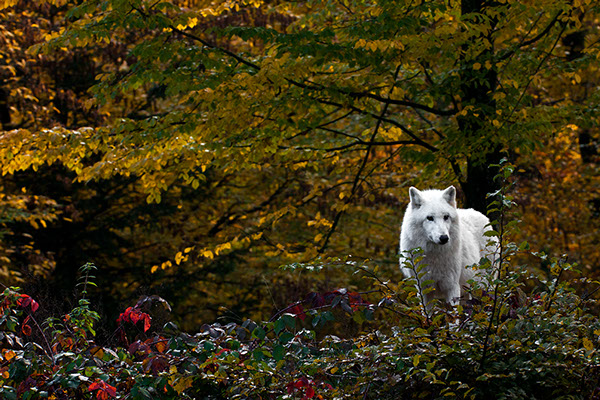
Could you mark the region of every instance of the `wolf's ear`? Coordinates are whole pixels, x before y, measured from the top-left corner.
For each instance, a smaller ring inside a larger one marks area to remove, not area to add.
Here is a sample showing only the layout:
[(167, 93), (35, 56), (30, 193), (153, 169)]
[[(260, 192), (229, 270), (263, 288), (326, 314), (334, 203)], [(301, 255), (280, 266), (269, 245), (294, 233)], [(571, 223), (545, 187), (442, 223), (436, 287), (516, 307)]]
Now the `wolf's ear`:
[(420, 208), (423, 203), (423, 200), (420, 191), (414, 187), (410, 187), (409, 190), (410, 203), (414, 209)]
[(456, 202), (456, 190), (454, 186), (449, 186), (449, 187), (445, 189), (443, 193), (443, 197), (451, 206), (455, 208), (457, 207)]

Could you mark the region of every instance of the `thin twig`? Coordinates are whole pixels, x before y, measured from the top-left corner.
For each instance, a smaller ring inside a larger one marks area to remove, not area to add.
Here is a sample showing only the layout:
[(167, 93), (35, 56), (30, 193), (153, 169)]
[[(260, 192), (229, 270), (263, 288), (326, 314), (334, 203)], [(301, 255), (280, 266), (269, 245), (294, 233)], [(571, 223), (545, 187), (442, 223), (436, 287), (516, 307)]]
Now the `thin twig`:
[[(356, 174), (351, 191), (350, 196), (346, 199), (346, 204), (348, 204), (355, 194), (360, 180), (360, 176), (365, 168), (371, 153), (372, 146), (367, 146), (366, 153)], [(327, 246), (329, 241), (339, 222), (344, 212), (344, 208), (343, 210), (338, 211), (334, 218), (332, 225), (325, 238), (323, 244), (318, 252), (319, 254), (323, 253)], [(374, 142), (376, 136), (382, 123), (382, 121), (389, 107), (389, 103), (385, 103), (371, 135), (369, 142)], [(394, 81), (396, 81), (400, 70), (400, 66), (398, 66), (394, 74)], [(390, 90), (390, 96), (393, 89), (393, 84)]]
[(564, 271), (562, 267), (561, 259), (558, 260), (558, 265), (560, 269), (560, 270), (555, 280), (552, 292), (550, 296), (550, 298), (545, 309), (547, 311), (549, 310), (555, 297), (558, 288), (559, 282), (560, 279)]

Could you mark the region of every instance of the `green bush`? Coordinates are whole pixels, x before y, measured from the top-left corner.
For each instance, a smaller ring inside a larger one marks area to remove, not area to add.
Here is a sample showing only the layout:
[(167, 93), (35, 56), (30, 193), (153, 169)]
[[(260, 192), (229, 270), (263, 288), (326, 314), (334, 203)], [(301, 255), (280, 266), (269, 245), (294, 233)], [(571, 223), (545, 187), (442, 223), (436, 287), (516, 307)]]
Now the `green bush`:
[[(178, 331), (172, 322), (157, 328), (148, 311), (153, 302), (168, 308), (163, 299), (149, 296), (126, 310), (119, 317), (116, 335), (121, 344), (117, 346), (101, 346), (94, 342), (94, 325), (99, 320), (83, 296), (78, 307), (66, 316), (39, 324), (35, 318), (38, 302), (16, 288), (6, 288), (1, 296), (0, 338), (1, 342), (0, 397), (7, 399), (86, 399), (211, 399), (228, 398), (251, 399), (386, 399), (455, 397), (462, 398), (540, 399), (555, 398), (590, 398), (598, 394), (598, 339), (600, 324), (591, 310), (594, 300), (577, 295), (565, 276), (575, 277), (574, 268), (562, 259), (545, 259), (551, 266), (552, 279), (531, 289), (528, 283), (537, 280), (525, 267), (508, 267), (509, 257), (521, 251), (514, 246), (505, 246), (502, 261), (504, 272), (487, 288), (473, 288), (471, 301), (453, 310), (439, 303), (434, 305), (430, 317), (424, 316), (417, 292), (411, 284), (387, 282), (378, 276), (377, 269), (362, 265), (352, 265), (370, 287), (367, 294), (340, 289), (323, 293), (312, 293), (278, 313), (270, 321), (204, 325), (199, 333), (192, 334)], [(352, 324), (356, 328), (351, 336), (329, 334), (342, 324)], [(318, 267), (348, 265), (344, 260), (329, 260)], [(88, 284), (93, 266), (85, 265), (82, 281)]]

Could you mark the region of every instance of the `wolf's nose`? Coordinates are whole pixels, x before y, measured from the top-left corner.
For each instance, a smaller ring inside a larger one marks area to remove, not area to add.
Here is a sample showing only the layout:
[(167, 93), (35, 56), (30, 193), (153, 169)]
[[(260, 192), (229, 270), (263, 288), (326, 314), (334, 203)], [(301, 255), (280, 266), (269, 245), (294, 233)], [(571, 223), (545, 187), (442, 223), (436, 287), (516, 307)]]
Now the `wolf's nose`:
[(445, 244), (449, 241), (449, 237), (446, 235), (441, 235), (439, 238), (439, 243), (441, 244)]

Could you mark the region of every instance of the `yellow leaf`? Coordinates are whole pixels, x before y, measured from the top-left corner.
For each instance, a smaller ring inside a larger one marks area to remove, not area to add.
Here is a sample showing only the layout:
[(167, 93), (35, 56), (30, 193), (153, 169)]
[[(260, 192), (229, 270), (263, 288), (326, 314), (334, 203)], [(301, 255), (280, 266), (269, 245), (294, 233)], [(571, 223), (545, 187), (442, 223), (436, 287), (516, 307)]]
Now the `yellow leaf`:
[(184, 253), (187, 253), (192, 252), (190, 251), (194, 248), (192, 247), (188, 247), (184, 249)]
[(500, 100), (506, 97), (506, 94), (501, 92), (495, 92), (493, 96), (494, 100)]
[(157, 265), (155, 265), (151, 267), (151, 273), (155, 273), (159, 268), (159, 266)]
[(18, 0), (2, 0), (4, 1), (0, 1), (0, 10), (10, 7), (17, 4), (18, 2)]
[(361, 39), (356, 42), (354, 47), (357, 48), (365, 47), (366, 46), (366, 42), (365, 39)]
[(478, 63), (474, 63), (473, 66), (473, 70), (478, 70), (480, 69), (482, 65), (481, 64), (477, 62)]
[(158, 341), (155, 345), (157, 349), (160, 353), (164, 352), (167, 348), (167, 343), (166, 345), (165, 341)]
[(102, 348), (98, 348), (94, 353), (93, 351), (93, 356), (97, 358), (102, 359), (104, 356), (104, 352)]
[(323, 235), (321, 234), (317, 234), (314, 239), (315, 242), (319, 242), (322, 239)]
[(9, 361), (16, 356), (16, 353), (14, 351), (10, 350), (9, 350), (4, 353), (4, 357), (6, 361)]
[(583, 345), (586, 350), (590, 351), (594, 349), (594, 347), (592, 341), (587, 338), (583, 338)]
[(172, 385), (175, 390), (176, 391), (180, 394), (185, 390), (190, 387), (192, 386), (194, 378), (193, 376), (188, 376), (178, 380), (174, 385)]
[(253, 240), (258, 240), (262, 237), (263, 233), (264, 232), (258, 232), (260, 233), (253, 234), (252, 237)]
[(177, 265), (179, 265), (184, 257), (183, 256), (182, 252), (178, 252), (175, 256), (175, 261)]
[(416, 367), (418, 366), (420, 359), (421, 355), (416, 355), (413, 359), (413, 366)]

